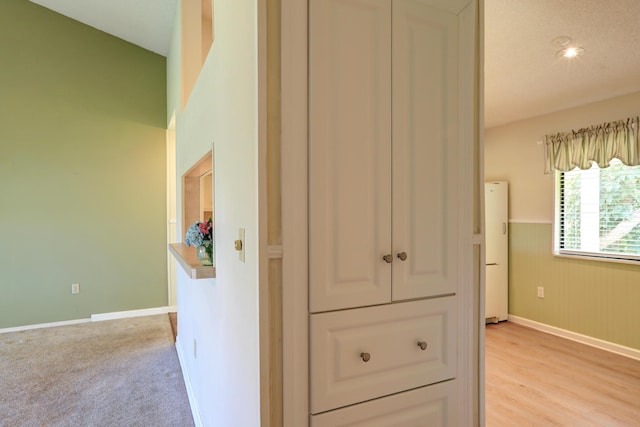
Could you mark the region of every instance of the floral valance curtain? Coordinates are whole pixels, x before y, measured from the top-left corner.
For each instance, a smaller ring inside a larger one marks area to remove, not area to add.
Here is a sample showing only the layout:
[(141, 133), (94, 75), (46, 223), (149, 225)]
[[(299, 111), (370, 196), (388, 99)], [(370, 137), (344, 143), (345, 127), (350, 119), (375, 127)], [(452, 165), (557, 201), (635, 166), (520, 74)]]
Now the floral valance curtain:
[(581, 169), (588, 169), (592, 166), (592, 162), (596, 162), (600, 168), (609, 167), (611, 159), (616, 158), (622, 161), (626, 165), (631, 166), (640, 165), (640, 142), (638, 138), (639, 116), (622, 120), (598, 125), (576, 131), (545, 136), (545, 174), (551, 173), (555, 170), (562, 171), (569, 171), (577, 167)]

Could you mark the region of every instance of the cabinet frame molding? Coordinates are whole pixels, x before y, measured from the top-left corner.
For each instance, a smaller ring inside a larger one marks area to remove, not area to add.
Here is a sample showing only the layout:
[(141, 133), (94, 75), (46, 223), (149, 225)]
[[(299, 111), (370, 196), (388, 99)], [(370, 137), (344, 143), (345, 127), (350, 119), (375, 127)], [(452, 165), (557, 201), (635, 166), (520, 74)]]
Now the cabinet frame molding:
[(308, 0), (281, 0), (281, 172), (283, 271), (282, 279), (283, 399), (283, 427), (306, 426), (309, 422), (309, 349), (308, 278), (308, 172), (307, 168), (308, 148), (308, 22)]
[[(282, 91), (281, 96), (282, 149), (281, 154), (283, 267), (283, 426), (288, 427), (309, 425), (309, 374), (308, 205), (308, 0), (281, 0), (282, 9), (281, 24), (282, 57), (281, 62)], [(478, 157), (474, 155), (474, 146), (480, 151), (481, 103), (481, 80), (477, 77), (481, 70), (479, 56), (482, 41), (476, 40), (481, 31), (479, 0), (465, 0), (466, 6), (460, 13), (460, 69), (465, 70), (459, 83), (461, 91), (459, 104), (461, 121), (467, 125), (459, 127), (462, 148), (460, 165), (466, 167), (459, 178), (461, 216), (459, 220), (460, 262), (458, 297), (458, 404), (458, 421), (460, 425), (473, 425), (482, 420), (484, 387), (481, 368), (482, 356), (475, 353), (474, 345), (479, 347), (482, 354), (482, 335), (478, 336), (482, 299), (474, 275), (474, 248), (483, 246), (474, 235), (474, 216), (480, 209), (473, 209), (474, 192), (479, 191), (476, 174), (481, 166)]]

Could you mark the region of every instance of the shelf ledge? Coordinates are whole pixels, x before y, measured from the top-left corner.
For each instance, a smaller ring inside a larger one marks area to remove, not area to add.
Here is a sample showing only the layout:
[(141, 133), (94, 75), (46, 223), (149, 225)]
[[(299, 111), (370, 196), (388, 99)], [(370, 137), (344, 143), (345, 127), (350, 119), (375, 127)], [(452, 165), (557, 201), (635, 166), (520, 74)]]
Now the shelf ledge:
[(197, 279), (216, 278), (216, 270), (214, 266), (202, 266), (197, 258), (195, 247), (188, 247), (182, 243), (175, 243), (173, 244), (169, 244), (169, 250), (191, 279)]

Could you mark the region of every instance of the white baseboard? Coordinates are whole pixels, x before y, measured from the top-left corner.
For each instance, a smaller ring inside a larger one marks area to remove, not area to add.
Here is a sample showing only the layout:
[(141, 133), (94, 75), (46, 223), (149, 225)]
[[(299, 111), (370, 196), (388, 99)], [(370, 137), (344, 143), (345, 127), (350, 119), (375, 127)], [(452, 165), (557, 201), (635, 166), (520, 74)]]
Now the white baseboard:
[(36, 329), (47, 328), (61, 326), (72, 325), (76, 324), (87, 323), (91, 321), (91, 319), (87, 318), (85, 319), (80, 319), (65, 321), (53, 322), (15, 327), (0, 329), (0, 334), (4, 333), (17, 332)]
[(162, 314), (166, 314), (173, 311), (177, 311), (175, 306), (166, 306), (162, 307), (134, 310), (117, 312), (96, 314), (91, 315), (91, 322), (110, 320), (138, 317), (155, 315)]
[(631, 358), (640, 361), (640, 350), (613, 343), (577, 333), (549, 325), (510, 314), (508, 320), (521, 325), (580, 343), (613, 353)]
[(200, 414), (199, 408), (193, 390), (192, 385), (187, 367), (185, 362), (184, 353), (180, 344), (179, 341), (176, 341), (176, 349), (187, 393), (194, 421), (195, 427), (204, 427)]
[(161, 307), (146, 309), (126, 311), (109, 313), (95, 314), (88, 318), (65, 321), (53, 322), (29, 325), (8, 328), (0, 329), (0, 334), (4, 333), (17, 332), (29, 330), (54, 327), (78, 324), (91, 322), (138, 317), (160, 314), (164, 314), (177, 311), (177, 306), (167, 306), (165, 307)]

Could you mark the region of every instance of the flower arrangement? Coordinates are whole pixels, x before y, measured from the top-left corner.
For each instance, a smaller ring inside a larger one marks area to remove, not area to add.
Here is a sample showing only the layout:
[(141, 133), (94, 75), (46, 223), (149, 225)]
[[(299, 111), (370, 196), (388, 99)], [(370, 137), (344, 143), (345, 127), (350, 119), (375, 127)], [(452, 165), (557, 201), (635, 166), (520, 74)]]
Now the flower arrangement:
[(189, 227), (186, 233), (184, 242), (187, 246), (204, 247), (210, 261), (213, 259), (213, 227), (212, 220), (211, 217), (208, 221), (204, 222), (197, 221)]

